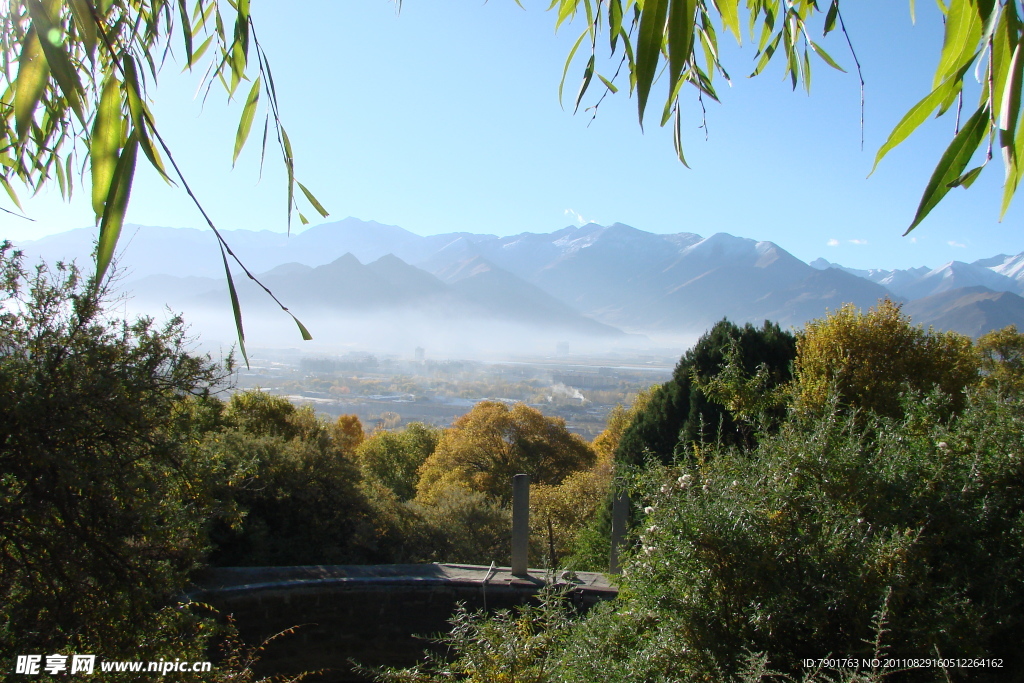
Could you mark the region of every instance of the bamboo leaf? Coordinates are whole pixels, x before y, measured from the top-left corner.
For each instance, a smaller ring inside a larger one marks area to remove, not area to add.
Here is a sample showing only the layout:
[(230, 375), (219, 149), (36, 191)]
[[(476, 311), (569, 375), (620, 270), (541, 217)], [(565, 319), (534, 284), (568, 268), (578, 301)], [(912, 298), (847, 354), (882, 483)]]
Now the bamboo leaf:
[(71, 61), (62, 48), (58, 37), (63, 33), (60, 27), (51, 20), (49, 15), (38, 0), (25, 0), (28, 8), (39, 44), (51, 72), (69, 105), (84, 127), (86, 120), (82, 100), (83, 89), (77, 71), (72, 65)]
[(575, 0), (561, 0), (557, 17), (555, 28), (558, 29), (564, 21), (574, 16), (576, 11), (577, 1)]
[(962, 187), (966, 189), (970, 187), (983, 169), (985, 165), (981, 165), (963, 174), (952, 182), (948, 184), (948, 188)]
[(562, 106), (563, 96), (563, 90), (567, 74), (573, 59), (584, 38), (589, 34), (585, 30), (579, 37), (571, 49), (564, 65), (562, 77), (559, 84), (558, 93), (560, 106)]
[(874, 172), (882, 158), (895, 147), (901, 143), (928, 118), (932, 111), (942, 103), (947, 94), (953, 87), (954, 81), (947, 80), (921, 100), (906, 113), (890, 134), (887, 140), (877, 152), (871, 173)]
[(614, 54), (618, 37), (622, 29), (623, 11), (622, 4), (622, 0), (610, 0), (609, 17), (609, 36), (611, 53)]
[(100, 226), (96, 258), (97, 262), (96, 281), (101, 282), (111, 261), (123, 224), (129, 200), (135, 169), (138, 145), (138, 132), (134, 129), (129, 136), (118, 160), (114, 175), (108, 193)]
[(195, 51), (193, 55), (193, 63), (197, 63), (203, 56), (210, 46), (213, 38), (212, 34), (206, 38)]
[(92, 205), (98, 222), (103, 216), (104, 206), (117, 163), (119, 150), (122, 143), (123, 119), (121, 115), (120, 82), (111, 74), (104, 83), (96, 113), (88, 148), (91, 165)]
[(24, 213), (24, 211), (16, 192), (10, 184), (6, 177), (0, 174), (0, 182), (13, 203)]
[(715, 0), (715, 4), (718, 9), (720, 15), (724, 26), (733, 33), (738, 43), (742, 43), (742, 35), (740, 25), (738, 8), (739, 0)]
[(948, 192), (952, 183), (959, 179), (971, 158), (985, 137), (989, 122), (989, 112), (987, 106), (982, 105), (968, 120), (943, 154), (926, 187), (913, 221), (904, 234), (907, 234), (920, 224), (930, 212)]
[(186, 0), (178, 0), (178, 5), (181, 28), (186, 55), (186, 67), (191, 68), (193, 64), (193, 40), (192, 25), (188, 15)]
[(262, 77), (258, 75), (251, 88), (246, 100), (239, 123), (236, 135), (232, 164), (234, 165), (248, 137), (256, 111), (261, 89)]
[(838, 0), (832, 0), (826, 14), (823, 35), (826, 35), (835, 29), (838, 16), (839, 5), (838, 4)]
[(982, 25), (975, 0), (952, 0), (946, 20), (944, 39), (940, 62), (933, 81), (933, 87), (937, 86), (962, 67), (965, 63), (969, 64), (973, 60), (982, 31)]
[(685, 158), (682, 142), (681, 125), (681, 119), (679, 107), (676, 106), (674, 114), (673, 137), (673, 142), (675, 151), (679, 160), (685, 167), (690, 168)]
[(764, 50), (754, 70), (749, 77), (755, 77), (762, 71), (769, 62), (773, 55), (783, 35), (781, 31), (780, 31)]
[(1019, 115), (1022, 86), (1022, 82), (1024, 75), (1024, 55), (1022, 55), (1022, 44), (1018, 43), (1015, 47), (1008, 66), (1008, 74), (1002, 96), (999, 120), (999, 139), (1002, 155), (1008, 178), (1011, 165), (1019, 162), (1015, 157), (1011, 163), (1011, 159), (1014, 155), (1015, 146), (1014, 133)]
[(614, 93), (618, 92), (618, 88), (614, 84), (601, 74), (598, 74), (598, 77), (609, 91), (611, 91), (614, 95)]
[(690, 58), (694, 43), (696, 0), (670, 0), (668, 22), (669, 78), (669, 88), (672, 89), (679, 80), (684, 66)]
[(31, 127), (32, 120), (48, 78), (49, 68), (40, 46), (40, 42), (34, 29), (30, 29), (26, 35), (19, 60), (19, 68), (15, 88), (14, 108), (17, 133), (19, 140), (25, 140)]
[(75, 25), (77, 26), (84, 44), (90, 57), (93, 58), (97, 44), (97, 36), (96, 23), (89, 5), (88, 0), (70, 0), (69, 4), (71, 7)]
[(594, 74), (595, 62), (595, 55), (592, 54), (585, 69), (583, 78), (575, 103), (574, 113), (576, 113), (581, 102), (590, 84)]
[(287, 176), (287, 234), (290, 234), (292, 209), (295, 204), (294, 199), (294, 160), (289, 139), (285, 130), (282, 126), (279, 130), (281, 137), (282, 145)]
[(298, 327), (303, 340), (307, 341), (311, 341), (313, 338), (308, 330), (298, 318), (289, 312), (289, 313)]
[(643, 117), (660, 58), (662, 43), (664, 39), (665, 24), (668, 7), (668, 0), (645, 0), (640, 19), (639, 33), (636, 50), (636, 87), (638, 98), (638, 112), (641, 128), (643, 124)]
[(817, 44), (812, 41), (809, 41), (811, 49), (824, 61), (831, 67), (844, 73), (847, 73), (826, 51)]
[(329, 214), (319, 201), (316, 198), (301, 182), (296, 181), (296, 183), (306, 198), (322, 217), (327, 218)]
[(237, 335), (238, 335), (240, 350), (248, 369), (249, 363), (245, 346), (244, 329), (243, 325), (240, 305), (225, 251), (222, 242), (220, 246), (223, 264), (229, 291), (229, 297), (231, 302)]

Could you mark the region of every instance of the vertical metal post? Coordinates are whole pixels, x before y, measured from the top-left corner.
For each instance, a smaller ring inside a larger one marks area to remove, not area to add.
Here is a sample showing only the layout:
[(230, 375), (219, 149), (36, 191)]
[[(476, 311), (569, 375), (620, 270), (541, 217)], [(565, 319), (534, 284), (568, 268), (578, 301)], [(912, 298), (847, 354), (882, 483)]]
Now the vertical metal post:
[(518, 474), (513, 477), (512, 486), (513, 490), (512, 503), (512, 540), (511, 573), (516, 576), (528, 576), (529, 514), (529, 474)]
[(609, 573), (614, 574), (620, 574), (619, 555), (619, 549), (625, 536), (628, 513), (630, 503), (628, 495), (623, 489), (613, 500), (612, 513), (611, 548), (610, 554)]

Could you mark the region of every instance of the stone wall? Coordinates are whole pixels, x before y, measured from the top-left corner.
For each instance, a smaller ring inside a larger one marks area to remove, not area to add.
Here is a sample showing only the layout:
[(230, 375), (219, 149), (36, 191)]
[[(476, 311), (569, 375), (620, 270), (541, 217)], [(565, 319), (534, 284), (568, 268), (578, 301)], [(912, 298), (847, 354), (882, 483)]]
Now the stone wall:
[(350, 658), (366, 666), (410, 665), (419, 660), (429, 643), (416, 636), (430, 637), (448, 630), (448, 620), (461, 602), (473, 611), (507, 609), (533, 599), (547, 581), (569, 585), (571, 600), (583, 612), (598, 601), (611, 599), (618, 593), (601, 574), (584, 573), (559, 579), (531, 570), (529, 577), (512, 577), (507, 568), (433, 564), (350, 567), (241, 568), (215, 569), (205, 575), (189, 598), (211, 604), (225, 614), (232, 614), (246, 642), (256, 643), (279, 632), (298, 626), (294, 633), (272, 640), (263, 654), (261, 673), (291, 673), (324, 669), (331, 670), (316, 681), (362, 681), (349, 669)]

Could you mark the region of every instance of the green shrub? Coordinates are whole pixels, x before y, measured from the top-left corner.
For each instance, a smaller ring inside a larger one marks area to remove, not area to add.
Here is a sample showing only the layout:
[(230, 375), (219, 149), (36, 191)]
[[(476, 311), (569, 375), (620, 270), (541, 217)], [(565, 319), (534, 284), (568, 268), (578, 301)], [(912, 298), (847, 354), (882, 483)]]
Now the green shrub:
[(180, 633), (194, 633), (198, 625), (171, 607), (205, 552), (204, 520), (216, 507), (211, 493), (221, 479), (218, 469), (202, 455), (195, 438), (210, 415), (189, 408), (191, 395), (207, 396), (226, 372), (207, 359), (190, 355), (183, 322), (176, 317), (159, 329), (148, 319), (122, 321), (103, 313), (102, 292), (67, 264), (26, 273), (6, 242), (0, 248), (0, 606), (0, 662), (24, 653), (91, 652), (110, 659), (154, 659), (201, 654), (203, 639), (181, 649)]
[[(650, 471), (643, 481), (647, 519), (641, 523), (615, 618), (594, 629), (595, 661), (656, 662), (655, 653), (677, 649), (685, 668), (702, 676), (739, 671), (742, 652), (766, 653), (770, 667), (795, 675), (802, 659), (837, 655), (871, 657), (880, 648), (896, 657), (995, 657), (1004, 659), (1004, 669), (970, 670), (969, 680), (1004, 680), (1022, 665), (1019, 643), (1024, 642), (1024, 403), (1004, 401), (987, 394), (975, 394), (960, 419), (945, 423), (949, 402), (938, 395), (907, 397), (902, 405), (907, 417), (897, 422), (866, 415), (864, 422), (832, 412), (818, 421), (790, 421), (777, 435), (765, 437), (754, 453), (712, 447), (694, 461)], [(906, 676), (933, 681), (940, 671), (928, 669)], [(884, 631), (877, 646), (878, 616), (884, 617)], [(951, 677), (967, 680), (965, 670), (950, 670)]]

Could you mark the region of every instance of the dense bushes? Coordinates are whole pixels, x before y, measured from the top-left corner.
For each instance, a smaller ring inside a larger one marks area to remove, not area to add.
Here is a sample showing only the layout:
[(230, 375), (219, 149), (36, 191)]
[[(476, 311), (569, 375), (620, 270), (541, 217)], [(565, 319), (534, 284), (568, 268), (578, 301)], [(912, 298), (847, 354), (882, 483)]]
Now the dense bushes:
[(708, 398), (695, 381), (694, 375), (706, 379), (718, 375), (727, 364), (727, 357), (731, 349), (738, 350), (738, 361), (744, 373), (752, 375), (763, 365), (768, 390), (790, 380), (796, 351), (796, 338), (790, 333), (781, 331), (778, 325), (766, 321), (760, 329), (748, 323), (742, 328), (724, 319), (706, 333), (679, 361), (670, 381), (660, 386), (644, 408), (625, 431), (617, 448), (616, 461), (629, 465), (642, 464), (649, 456), (668, 464), (680, 452), (695, 442), (721, 441), (725, 443), (747, 443), (749, 434), (725, 406)]
[[(652, 459), (629, 476), (631, 493), (643, 512), (634, 529), (618, 600), (566, 625), (557, 605), (491, 620), (481, 616), (471, 638), (455, 642), (454, 661), (474, 681), (481, 661), (509, 681), (580, 683), (662, 681), (790, 680), (815, 681), (1024, 681), (1024, 398), (1019, 350), (1024, 346), (1016, 330), (1004, 330), (980, 341), (976, 352), (962, 339), (912, 328), (896, 307), (881, 304), (881, 319), (843, 311), (819, 324), (817, 332), (836, 326), (816, 344), (800, 346), (821, 366), (836, 369), (824, 398), (811, 409), (800, 401), (800, 377), (791, 389), (798, 402), (777, 419), (760, 421), (753, 440), (693, 439), (682, 430), (675, 460)], [(879, 334), (877, 323), (891, 327), (894, 354), (907, 349), (907, 359), (885, 361), (880, 338), (871, 341), (873, 373), (857, 372), (857, 335)], [(755, 385), (758, 371), (732, 372), (727, 358), (718, 375), (744, 390)], [(384, 680), (442, 681), (450, 668), (435, 664), (406, 679), (392, 671)], [(518, 660), (522, 649), (509, 641), (525, 634), (541, 644), (529, 669)], [(946, 660), (946, 664), (887, 668), (862, 663), (874, 659)], [(862, 662), (853, 668), (803, 667), (803, 660), (832, 657)], [(877, 390), (894, 392), (894, 402), (859, 391), (873, 381)], [(560, 624), (550, 638), (534, 639), (552, 623)], [(983, 665), (970, 667), (948, 661), (959, 659)], [(899, 382), (898, 372), (914, 373)]]
[(207, 546), (203, 526), (216, 507), (210, 493), (220, 474), (196, 446), (203, 412), (183, 409), (190, 395), (204, 396), (225, 372), (206, 359), (187, 354), (183, 323), (177, 318), (158, 329), (149, 319), (127, 322), (106, 318), (100, 306), (102, 293), (69, 265), (26, 273), (6, 243), (0, 248), (0, 601), (0, 660), (31, 652), (97, 652), (114, 659), (152, 659), (194, 656), (201, 660), (202, 639), (195, 638), (200, 623), (182, 611), (163, 609), (182, 588), (189, 572), (199, 565)]
[(953, 332), (937, 332), (912, 325), (909, 318), (901, 313), (899, 305), (886, 298), (865, 314), (850, 304), (821, 319), (809, 322), (798, 338), (794, 395), (796, 409), (821, 415), (827, 412), (829, 397), (836, 394), (843, 406), (872, 411), (881, 415), (897, 417), (901, 414), (900, 394), (907, 389), (926, 392), (937, 386), (950, 398), (950, 409), (956, 411), (964, 404), (964, 389), (978, 380), (979, 360), (969, 338)]

